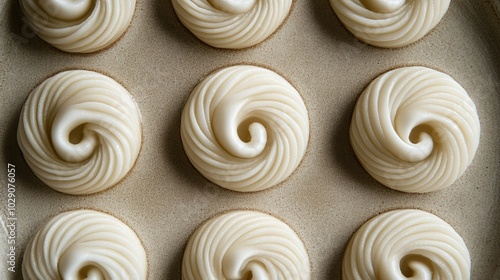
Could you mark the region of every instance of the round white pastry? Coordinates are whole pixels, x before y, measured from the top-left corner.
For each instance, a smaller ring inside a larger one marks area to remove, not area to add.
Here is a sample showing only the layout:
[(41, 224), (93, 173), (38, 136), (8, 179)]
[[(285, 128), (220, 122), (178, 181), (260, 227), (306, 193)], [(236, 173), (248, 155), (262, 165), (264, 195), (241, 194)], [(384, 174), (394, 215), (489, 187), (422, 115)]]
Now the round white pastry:
[(174, 8), (181, 22), (197, 37), (204, 42), (212, 46), (220, 48), (237, 49), (249, 47), (260, 43), (277, 30), (287, 16), (291, 8), (292, 0), (172, 0)]
[(147, 259), (145, 251), (135, 232), (122, 222), (107, 214), (91, 210), (77, 210), (60, 214), (54, 217), (37, 232), (31, 240), (26, 249), (22, 265), (23, 279), (100, 279), (104, 280), (123, 279), (138, 280), (147, 278)]
[(439, 23), (449, 7), (450, 0), (330, 0), (331, 5), (339, 18), (349, 31), (361, 40), (374, 46), (390, 48), (395, 47), (401, 47), (412, 43), (422, 38)]
[(358, 279), (392, 279), (396, 280), (411, 279), (449, 279), (470, 279), (471, 263), (469, 252), (461, 236), (447, 223), (435, 215), (419, 210), (406, 210), (396, 210), (384, 213), (366, 222), (352, 237), (345, 252), (343, 262), (343, 280)]
[(192, 164), (206, 177), (215, 183), (227, 189), (244, 192), (263, 190), (283, 181), (296, 169), (305, 153), (309, 137), (309, 129), (308, 114), (302, 98), (295, 88), (282, 77), (270, 70), (254, 66), (232, 66), (213, 73), (197, 85), (191, 94), (183, 111), (181, 123), (181, 135), (184, 148)]
[(450, 186), (463, 174), (472, 161), (479, 145), (480, 133), (480, 124), (475, 106), (464, 89), (456, 81), (446, 74), (424, 67), (406, 67), (390, 71), (376, 78), (361, 95), (354, 110), (350, 131), (351, 144), (362, 165), (376, 180), (389, 187), (400, 191), (421, 193), (439, 190)]
[(196, 230), (189, 240), (184, 254), (182, 266), (182, 278), (188, 280), (217, 279), (221, 280), (230, 279), (297, 279), (310, 279), (310, 269), (309, 258), (302, 242), (295, 232), (285, 223), (269, 215), (254, 211), (232, 211), (211, 219)]
[(67, 52), (86, 53), (97, 51), (102, 49), (108, 46), (117, 40), (125, 31), (130, 24), (135, 8), (136, 0), (23, 0), (19, 1), (27, 23), (40, 38), (59, 49)]
[(118, 183), (132, 168), (140, 151), (142, 138), (140, 113), (136, 103), (126, 89), (111, 78), (95, 72), (79, 70), (61, 72), (43, 82), (31, 92), (22, 110), (18, 128), (18, 143), (29, 166), (38, 177), (49, 186), (58, 191), (69, 194), (88, 194), (101, 191)]

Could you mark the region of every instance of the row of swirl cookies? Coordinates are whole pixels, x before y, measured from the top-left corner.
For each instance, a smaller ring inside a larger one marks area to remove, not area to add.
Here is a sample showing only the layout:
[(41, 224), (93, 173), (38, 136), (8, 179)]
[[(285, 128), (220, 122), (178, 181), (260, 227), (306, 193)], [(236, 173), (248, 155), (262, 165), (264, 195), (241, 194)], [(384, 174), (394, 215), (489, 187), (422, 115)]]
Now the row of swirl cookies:
[[(43, 1), (29, 0), (20, 0), (21, 6), (27, 22), (40, 38), (63, 51), (82, 53), (94, 52), (106, 48), (122, 36), (132, 20), (135, 8), (135, 0), (60, 1), (52, 0)], [(223, 0), (172, 0), (174, 9), (180, 21), (198, 38), (209, 45), (220, 48), (240, 49), (256, 45), (266, 39), (278, 29), (289, 14), (293, 0), (247, 0), (243, 1)], [(349, 30), (358, 38), (372, 45), (383, 47), (401, 47), (417, 41), (435, 27), (447, 11), (450, 0), (428, 0), (416, 1), (394, 0), (330, 0), (331, 4), (336, 14)]]
[[(469, 253), (463, 239), (450, 225), (435, 215), (419, 210), (406, 209), (390, 211), (374, 217), (360, 227), (352, 237), (344, 253), (343, 268), (343, 279), (432, 279), (469, 279), (471, 263)], [(185, 249), (182, 265), (182, 279), (191, 280), (214, 279), (282, 279), (307, 280), (311, 278), (309, 257), (304, 245), (298, 235), (284, 222), (270, 215), (255, 211), (237, 210), (217, 215), (201, 225), (190, 237)], [(115, 217), (93, 210), (75, 210), (56, 215), (43, 225), (31, 239), (24, 254), (22, 272), (25, 279), (112, 279), (136, 280), (147, 279), (147, 259), (145, 250), (134, 231)]]
[[(392, 188), (409, 192), (427, 192), (447, 187), (463, 174), (473, 158), (479, 143), (479, 119), (474, 104), (464, 89), (448, 75), (425, 67), (407, 67), (388, 72), (374, 80), (359, 98), (351, 124), (351, 141), (356, 154), (367, 171), (380, 182)], [(194, 89), (186, 103), (182, 116), (181, 133), (184, 148), (193, 165), (206, 177), (223, 187), (240, 191), (255, 191), (265, 189), (282, 182), (297, 168), (305, 153), (309, 136), (309, 123), (307, 110), (300, 95), (290, 83), (276, 73), (260, 67), (240, 65), (222, 69), (211, 74)], [(135, 162), (141, 146), (140, 112), (130, 94), (119, 84), (110, 78), (94, 72), (79, 70), (62, 72), (48, 79), (33, 90), (22, 109), (18, 131), (18, 141), (27, 162), (38, 177), (48, 185), (59, 191), (72, 194), (86, 194), (101, 191), (115, 184), (125, 176)]]

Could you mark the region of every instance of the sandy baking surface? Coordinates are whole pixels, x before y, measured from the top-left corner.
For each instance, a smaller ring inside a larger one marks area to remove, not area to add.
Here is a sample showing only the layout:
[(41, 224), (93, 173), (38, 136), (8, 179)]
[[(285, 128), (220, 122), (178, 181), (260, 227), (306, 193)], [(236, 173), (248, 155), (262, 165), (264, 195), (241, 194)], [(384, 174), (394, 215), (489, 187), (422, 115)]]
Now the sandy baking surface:
[[(452, 225), (463, 238), (470, 251), (472, 260), (472, 279), (500, 279), (500, 84), (500, 21), (489, 1), (481, 0), (454, 0), (442, 21), (431, 33), (413, 45), (399, 49), (380, 49), (365, 44), (354, 38), (342, 25), (326, 0), (296, 1), (291, 13), (282, 28), (267, 40), (253, 48), (235, 51), (215, 49), (196, 39), (178, 20), (169, 0), (139, 1), (130, 29), (119, 41), (108, 49), (94, 54), (78, 55), (61, 52), (34, 36), (23, 21), (17, 1), (7, 0), (0, 3), (0, 90), (1, 94), (0, 151), (1, 173), (0, 207), (2, 220), (7, 218), (7, 163), (16, 165), (16, 214), (17, 218), (16, 249), (17, 256), (16, 273), (6, 272), (7, 245), (2, 235), (0, 256), (2, 272), (14, 279), (21, 279), (21, 256), (30, 238), (45, 221), (59, 212), (81, 208), (92, 208), (110, 213), (132, 227), (143, 241), (149, 258), (149, 279), (179, 279), (184, 246), (190, 234), (205, 220), (225, 210), (247, 208), (266, 212), (280, 218), (292, 227), (303, 240), (310, 255), (313, 279), (340, 279), (343, 252), (350, 237), (361, 224), (378, 213), (397, 208), (418, 208), (434, 213)], [(402, 193), (388, 189), (372, 179), (358, 162), (349, 144), (348, 131), (354, 105), (363, 88), (378, 75), (390, 69), (406, 65), (425, 65), (442, 71), (454, 77), (468, 92), (477, 107), (481, 123), (481, 142), (473, 163), (454, 185), (442, 191), (423, 195)], [(242, 63), (263, 65), (281, 74), (293, 84), (302, 95), (308, 108), (311, 128), (309, 145), (303, 162), (290, 178), (275, 188), (257, 193), (241, 194), (225, 190), (208, 181), (190, 164), (183, 150), (180, 138), (180, 115), (186, 98), (198, 81), (217, 68)], [(54, 191), (39, 181), (25, 163), (16, 141), (17, 122), (21, 108), (31, 89), (49, 76), (64, 69), (89, 69), (108, 74), (123, 84), (137, 100), (143, 119), (143, 147), (135, 167), (120, 184), (104, 192), (88, 196), (69, 196)]]

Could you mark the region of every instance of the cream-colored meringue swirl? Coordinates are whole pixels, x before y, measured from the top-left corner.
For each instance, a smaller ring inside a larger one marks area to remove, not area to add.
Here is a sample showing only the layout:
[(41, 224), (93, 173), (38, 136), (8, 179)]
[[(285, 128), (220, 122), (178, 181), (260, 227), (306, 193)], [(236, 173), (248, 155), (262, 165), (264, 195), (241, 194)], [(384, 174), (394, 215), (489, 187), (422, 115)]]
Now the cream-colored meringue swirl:
[(249, 47), (260, 43), (273, 33), (283, 22), (287, 16), (291, 8), (292, 0), (172, 0), (174, 8), (181, 22), (197, 37), (204, 42), (212, 46), (220, 48), (237, 49)]
[(20, 4), (25, 16), (27, 22), (40, 38), (59, 49), (67, 52), (86, 53), (97, 51), (102, 49), (108, 46), (117, 40), (125, 31), (131, 22), (135, 8), (136, 0), (20, 0)]
[(480, 133), (480, 124), (475, 106), (465, 90), (451, 77), (441, 72), (423, 67), (404, 67), (387, 72), (374, 80), (361, 95), (354, 110), (350, 131), (351, 144), (362, 165), (376, 180), (389, 187), (400, 191), (421, 193), (439, 190), (451, 185), (463, 174), (472, 161), (479, 145)]
[(449, 7), (450, 0), (330, 0), (331, 5), (339, 18), (349, 31), (361, 40), (374, 46), (390, 48), (395, 47), (401, 47), (412, 43), (422, 38), (439, 23)]
[(142, 138), (140, 113), (137, 105), (127, 90), (113, 79), (95, 72), (79, 70), (61, 72), (43, 82), (31, 92), (22, 110), (18, 128), (18, 143), (29, 166), (42, 181), (57, 191), (70, 194), (88, 194), (101, 191), (118, 183), (132, 168), (140, 151)]
[(32, 238), (25, 251), (22, 266), (23, 278), (28, 280), (43, 279), (49, 279), (53, 280), (62, 279), (68, 280), (73, 279), (114, 280), (114, 279), (133, 280), (147, 279), (147, 259), (145, 250), (135, 232), (122, 222), (114, 217), (107, 214), (91, 210), (76, 210), (59, 214), (46, 223)]
[(240, 210), (229, 212), (211, 219), (196, 230), (189, 240), (184, 254), (182, 266), (182, 278), (188, 280), (216, 279), (220, 280), (231, 279), (250, 279), (289, 280), (293, 279), (298, 280), (310, 279), (310, 269), (309, 258), (303, 243), (294, 231), (285, 223), (269, 215), (254, 211), (245, 211)]
[(191, 94), (183, 111), (181, 125), (181, 135), (184, 148), (192, 164), (206, 177), (224, 188), (243, 192), (263, 190), (283, 181), (294, 171), (301, 161), (305, 152), (309, 137), (309, 129), (308, 114), (302, 98), (295, 88), (282, 77), (270, 70), (254, 66), (232, 66), (213, 73), (197, 85)]
[(379, 279), (388, 279), (401, 280), (405, 279), (442, 280), (470, 279), (471, 263), (469, 252), (461, 236), (447, 223), (435, 215), (419, 210), (406, 209), (387, 212), (373, 218), (360, 227), (352, 237), (345, 252), (343, 262), (343, 280), (368, 279), (374, 280)]

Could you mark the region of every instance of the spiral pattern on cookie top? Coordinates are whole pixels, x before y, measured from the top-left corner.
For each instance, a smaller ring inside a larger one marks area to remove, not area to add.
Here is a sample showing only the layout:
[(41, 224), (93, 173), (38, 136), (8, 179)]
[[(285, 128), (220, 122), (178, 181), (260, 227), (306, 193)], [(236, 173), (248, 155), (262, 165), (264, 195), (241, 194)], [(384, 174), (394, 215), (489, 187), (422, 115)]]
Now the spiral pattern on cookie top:
[(135, 232), (122, 222), (114, 217), (107, 214), (91, 210), (76, 210), (57, 215), (47, 222), (31, 239), (25, 251), (22, 266), (23, 278), (28, 280), (43, 279), (98, 279), (107, 280), (120, 279), (141, 280), (147, 278), (147, 259), (145, 250)]
[(18, 143), (29, 166), (41, 181), (58, 191), (69, 194), (88, 194), (98, 192), (117, 184), (129, 171), (133, 166), (141, 148), (142, 137), (140, 113), (137, 105), (127, 90), (111, 78), (95, 72), (81, 70), (63, 71), (44, 81), (31, 92), (22, 110), (18, 128)]
[(422, 38), (439, 23), (449, 7), (450, 0), (330, 0), (331, 5), (339, 18), (349, 31), (361, 40), (367, 43), (375, 46), (388, 48), (405, 46), (414, 42)]
[(239, 210), (229, 212), (211, 219), (197, 229), (189, 240), (184, 254), (182, 266), (182, 279), (196, 280), (207, 279), (268, 279), (272, 280), (285, 279), (301, 280), (310, 279), (310, 269), (309, 258), (302, 242), (295, 232), (285, 223), (269, 215), (254, 211), (243, 211)]
[(135, 10), (135, 0), (24, 0), (20, 0), (20, 4), (28, 24), (40, 38), (59, 49), (67, 52), (84, 53), (94, 52), (102, 49), (110, 45), (118, 39), (125, 31), (130, 24)]
[(480, 131), (480, 124), (475, 106), (465, 90), (451, 77), (438, 71), (423, 67), (405, 67), (390, 71), (378, 77), (364, 90), (356, 104), (350, 128), (350, 136), (353, 149), (364, 168), (377, 180), (388, 187), (405, 192), (422, 193), (440, 190), (453, 184), (465, 171), (472, 161), (479, 145)]
[(469, 252), (461, 236), (447, 223), (435, 215), (419, 210), (406, 209), (408, 210), (396, 210), (384, 213), (368, 221), (358, 229), (349, 242), (343, 258), (343, 280), (366, 279), (395, 279), (399, 280), (408, 279), (470, 279), (471, 263)]
[(172, 0), (175, 11), (181, 22), (197, 37), (204, 42), (212, 46), (220, 48), (237, 49), (249, 47), (260, 43), (273, 33), (280, 26), (287, 16), (291, 8), (292, 0)]
[(241, 192), (256, 191), (268, 188), (284, 180), (296, 169), (304, 155), (309, 137), (308, 113), (300, 94), (282, 77), (270, 70), (254, 66), (232, 66), (218, 71), (210, 75), (196, 86), (184, 107), (181, 123), (181, 135), (184, 148), (192, 164), (206, 177), (222, 187)]

